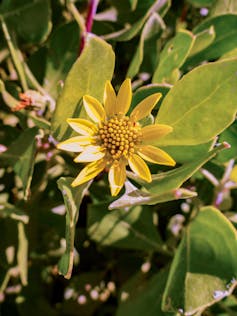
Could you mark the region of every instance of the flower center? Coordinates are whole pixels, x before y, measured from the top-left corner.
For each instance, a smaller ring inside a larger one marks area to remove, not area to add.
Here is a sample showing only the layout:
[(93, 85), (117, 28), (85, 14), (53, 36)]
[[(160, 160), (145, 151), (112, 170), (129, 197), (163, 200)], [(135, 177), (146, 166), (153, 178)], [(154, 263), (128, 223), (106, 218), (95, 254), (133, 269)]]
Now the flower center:
[(134, 152), (134, 146), (138, 143), (141, 129), (138, 123), (132, 122), (127, 116), (119, 117), (115, 116), (107, 121), (102, 123), (102, 125), (99, 129), (99, 135), (101, 143), (101, 146), (105, 148), (110, 155), (112, 156), (113, 160), (117, 160), (123, 156), (127, 157), (129, 154)]

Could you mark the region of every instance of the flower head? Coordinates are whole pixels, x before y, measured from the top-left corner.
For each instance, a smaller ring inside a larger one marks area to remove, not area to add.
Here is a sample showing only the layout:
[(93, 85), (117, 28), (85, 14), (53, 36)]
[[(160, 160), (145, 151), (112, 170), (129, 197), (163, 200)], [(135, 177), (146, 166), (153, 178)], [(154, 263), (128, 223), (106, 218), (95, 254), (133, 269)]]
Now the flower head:
[(107, 168), (109, 182), (112, 196), (116, 196), (120, 191), (123, 186), (126, 179), (126, 166), (129, 165), (130, 169), (142, 179), (148, 182), (152, 181), (150, 170), (144, 160), (152, 163), (171, 166), (175, 166), (175, 161), (165, 152), (157, 147), (150, 145), (151, 142), (166, 135), (172, 131), (172, 127), (161, 124), (154, 124), (142, 127), (139, 121), (149, 115), (161, 96), (160, 92), (148, 96), (143, 100), (134, 108), (129, 116), (126, 115), (130, 107), (132, 96), (131, 82), (130, 79), (126, 79), (121, 86), (116, 97), (114, 89), (109, 81), (106, 82), (104, 94), (104, 106), (96, 99), (88, 95), (83, 96), (84, 107), (91, 121), (79, 118), (70, 118), (66, 121), (80, 136), (73, 137), (65, 141), (58, 144), (57, 148), (80, 153), (73, 161), (80, 163), (88, 163), (81, 171), (72, 183), (73, 188), (95, 177), (103, 170)]

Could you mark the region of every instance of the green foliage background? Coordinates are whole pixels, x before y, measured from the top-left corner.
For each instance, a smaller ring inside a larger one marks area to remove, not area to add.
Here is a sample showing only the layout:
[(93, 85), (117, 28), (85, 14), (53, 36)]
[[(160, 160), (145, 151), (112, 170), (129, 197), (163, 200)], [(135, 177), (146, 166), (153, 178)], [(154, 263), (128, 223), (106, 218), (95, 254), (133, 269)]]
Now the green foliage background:
[[(0, 93), (0, 229), (1, 233), (0, 252), (0, 315), (31, 315), (134, 316), (186, 315), (227, 316), (237, 315), (237, 236), (236, 232), (237, 182), (237, 169), (235, 162), (237, 155), (237, 1), (233, 0), (122, 0), (80, 1), (60, 0), (3, 0), (0, 4)], [(118, 197), (111, 198), (106, 174), (101, 174), (94, 180), (73, 189), (70, 184), (83, 166), (73, 163), (73, 155), (55, 149), (57, 142), (69, 138), (72, 132), (65, 120), (70, 117), (85, 117), (82, 98), (86, 93), (102, 101), (105, 81), (111, 79), (116, 91), (126, 77), (131, 77), (133, 90), (132, 108), (147, 96), (160, 91), (164, 95), (144, 124), (154, 122), (173, 126), (173, 132), (154, 143), (173, 156), (177, 163), (175, 168), (151, 166), (153, 181), (146, 184), (129, 171), (126, 187)], [(94, 6), (96, 14), (89, 10)], [(87, 25), (93, 21), (92, 29)]]

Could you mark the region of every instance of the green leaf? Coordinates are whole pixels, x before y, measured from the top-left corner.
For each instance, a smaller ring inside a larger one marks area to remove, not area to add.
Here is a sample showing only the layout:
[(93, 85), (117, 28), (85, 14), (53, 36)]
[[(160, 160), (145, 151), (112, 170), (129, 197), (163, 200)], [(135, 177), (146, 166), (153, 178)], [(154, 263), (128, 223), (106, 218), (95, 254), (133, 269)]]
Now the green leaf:
[(217, 157), (218, 161), (225, 162), (229, 161), (231, 159), (235, 159), (237, 156), (237, 141), (236, 143), (237, 135), (237, 123), (236, 121), (230, 126), (220, 135), (219, 140), (220, 141), (225, 141), (231, 145), (229, 146), (231, 146), (229, 150), (219, 153)]
[(174, 314), (167, 313), (161, 312), (161, 305), (162, 297), (168, 274), (167, 268), (154, 275), (151, 278), (147, 279), (147, 274), (140, 272), (136, 274), (125, 283), (121, 290), (121, 293), (128, 293), (129, 295), (127, 300), (123, 301), (121, 300), (117, 311), (116, 316), (122, 316), (126, 315), (133, 316), (174, 316)]
[(133, 11), (135, 10), (137, 6), (138, 0), (129, 0), (130, 2), (132, 12)]
[(216, 0), (187, 0), (189, 3), (197, 7), (211, 6), (211, 5), (215, 3)]
[(156, 36), (164, 29), (165, 29), (165, 25), (162, 19), (158, 14), (154, 12), (151, 15), (146, 22), (142, 31), (138, 47), (132, 60), (129, 66), (128, 72), (127, 73), (127, 77), (133, 78), (138, 72), (143, 60), (144, 54), (144, 49), (145, 43), (147, 40), (152, 38)]
[(130, 109), (131, 110), (140, 102), (144, 99), (152, 94), (157, 93), (159, 93), (158, 92), (162, 94), (162, 98), (158, 101), (156, 108), (157, 106), (158, 108), (162, 101), (165, 96), (169, 91), (171, 87), (170, 85), (166, 84), (150, 84), (148, 85), (140, 87), (142, 88), (137, 89), (133, 95), (133, 96)]
[(100, 204), (89, 206), (88, 221), (88, 233), (91, 239), (103, 246), (111, 246), (121, 248), (129, 249), (152, 250), (159, 250), (161, 246), (161, 240), (155, 227), (153, 224), (152, 212), (139, 206), (131, 209), (129, 211), (121, 210), (116, 210), (112, 212), (109, 212), (106, 204), (102, 203)]
[(178, 32), (176, 36), (169, 41), (165, 46), (161, 53), (159, 63), (156, 69), (152, 79), (152, 83), (171, 83), (170, 78), (175, 70), (180, 68), (188, 56), (194, 42), (194, 37), (192, 33), (187, 31), (182, 31)]
[(165, 290), (163, 300), (163, 311), (176, 311), (181, 310), (189, 315), (192, 315), (219, 301), (225, 297), (230, 295), (237, 284), (237, 259), (236, 255), (237, 247), (237, 237), (235, 229), (221, 212), (213, 207), (209, 206), (202, 208), (198, 215), (187, 228), (174, 258)]
[[(112, 210), (121, 208), (126, 209), (124, 208), (140, 205), (153, 205), (166, 202), (180, 199), (184, 199), (191, 198), (197, 196), (197, 193), (186, 189), (176, 189), (156, 194), (151, 193), (143, 190), (140, 190), (128, 182), (126, 184), (126, 190), (124, 194), (120, 198), (113, 202), (109, 205), (109, 209)], [(133, 178), (133, 176), (130, 177)]]
[(226, 1), (220, 0), (216, 0), (214, 4), (211, 9), (211, 15), (214, 16), (221, 15), (225, 13), (237, 13), (237, 4), (236, 0), (230, 0)]
[(214, 41), (215, 37), (215, 31), (213, 26), (210, 26), (210, 28), (203, 31), (197, 34), (196, 34), (194, 43), (192, 47), (190, 53), (189, 51), (189, 56), (190, 56), (194, 55), (203, 50), (207, 47)]
[(18, 242), (17, 261), (20, 274), (21, 281), (24, 286), (26, 286), (28, 282), (27, 283), (28, 265), (28, 241), (25, 232), (25, 227), (23, 223), (22, 222), (18, 222)]
[(21, 133), (19, 137), (9, 146), (8, 150), (1, 154), (0, 155), (0, 162), (4, 165), (12, 166), (15, 172), (19, 177), (21, 179), (24, 191), (24, 198), (27, 199), (31, 182), (33, 171), (35, 154), (36, 152), (36, 144), (35, 137), (38, 133), (38, 129), (35, 127), (28, 129)]
[(178, 163), (185, 163), (196, 160), (196, 159), (205, 154), (212, 148), (215, 141), (211, 140), (209, 142), (197, 145), (177, 146), (160, 146), (160, 148), (161, 148), (169, 154), (170, 154), (173, 159)]
[(78, 219), (80, 205), (85, 194), (90, 184), (88, 182), (79, 186), (75, 188), (70, 187), (73, 180), (72, 178), (67, 178), (61, 177), (57, 182), (59, 188), (62, 193), (64, 201), (66, 208), (66, 230), (65, 234), (66, 242), (66, 249), (58, 264), (59, 273), (61, 273), (65, 278), (70, 279), (72, 271), (73, 266), (73, 262), (74, 244), (76, 224)]
[[(59, 81), (63, 81), (76, 59), (78, 54), (80, 35), (78, 26), (76, 22), (61, 25), (52, 35), (48, 44), (48, 53), (46, 63), (46, 70), (44, 82), (44, 86), (46, 90), (51, 94), (56, 97), (58, 93), (57, 85), (59, 84)], [(63, 38), (67, 38), (67, 46), (62, 39)]]
[(137, 176), (130, 173), (129, 176), (134, 180), (141, 183), (149, 192), (154, 193), (161, 195), (167, 192), (177, 189), (197, 171), (207, 162), (213, 158), (219, 152), (226, 146), (223, 144), (210, 152), (203, 155), (199, 157), (195, 160), (175, 169), (165, 172), (159, 173), (156, 175), (152, 175), (152, 181), (153, 182), (149, 183), (139, 180)]
[(169, 0), (165, 0), (159, 1), (161, 0), (156, 0), (142, 17), (138, 20), (131, 26), (129, 27), (114, 33), (105, 36), (105, 38), (110, 39), (114, 39), (117, 41), (128, 41), (130, 40), (138, 34), (143, 27), (146, 22), (153, 13), (159, 13), (160, 16), (163, 16), (166, 12), (170, 5), (170, 1)]
[[(161, 145), (165, 146), (170, 145), (192, 145), (206, 143), (220, 133), (229, 125), (234, 121), (237, 109), (237, 94), (233, 93), (237, 84), (237, 77), (236, 73), (237, 67), (237, 59), (230, 59), (204, 65), (196, 68), (183, 77), (170, 91), (165, 98), (161, 106), (156, 119), (156, 123), (167, 124), (173, 127), (173, 132), (160, 140), (157, 141), (157, 145)], [(212, 118), (215, 114), (215, 119)]]
[(7, 24), (12, 27), (19, 37), (21, 39), (28, 43), (38, 43), (42, 42), (46, 39), (50, 32), (52, 27), (51, 18), (51, 9), (49, 0), (38, 0), (34, 1), (30, 0), (21, 1), (17, 0), (9, 0), (7, 1), (3, 1), (0, 7), (0, 14), (5, 20)]
[(77, 116), (81, 110), (80, 101), (85, 94), (88, 94), (96, 98), (101, 101), (103, 96), (104, 87), (106, 80), (111, 80), (114, 67), (114, 54), (110, 45), (97, 37), (90, 35), (83, 51), (81, 55), (74, 64), (68, 75), (62, 92), (58, 99), (56, 109), (53, 117), (52, 130), (54, 137), (60, 141), (70, 136), (72, 132), (72, 128), (68, 128), (68, 125), (65, 119)]
[(216, 59), (220, 57), (224, 54), (233, 49), (237, 47), (237, 15), (233, 14), (223, 14), (225, 15), (220, 15), (216, 17), (210, 18), (206, 20), (200, 24), (193, 30), (194, 34), (197, 34), (205, 30), (208, 30), (211, 26), (215, 28), (214, 29), (216, 35), (214, 41), (207, 47), (203, 50), (189, 58), (184, 66), (185, 69), (189, 66), (197, 64), (203, 61)]

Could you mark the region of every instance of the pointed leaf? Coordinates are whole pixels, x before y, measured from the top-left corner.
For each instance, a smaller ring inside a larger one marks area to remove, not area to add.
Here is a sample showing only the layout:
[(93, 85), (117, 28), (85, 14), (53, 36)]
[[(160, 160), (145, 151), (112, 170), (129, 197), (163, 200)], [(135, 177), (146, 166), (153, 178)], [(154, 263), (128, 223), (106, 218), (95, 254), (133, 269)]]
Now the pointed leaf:
[(58, 263), (58, 267), (59, 271), (65, 278), (70, 279), (72, 271), (73, 265), (74, 243), (76, 224), (78, 219), (79, 213), (79, 208), (82, 200), (90, 184), (91, 183), (87, 183), (83, 184), (76, 188), (71, 187), (72, 178), (65, 178), (61, 177), (57, 182), (58, 186), (62, 193), (67, 212), (66, 215), (66, 230), (65, 234), (66, 242), (66, 250)]

